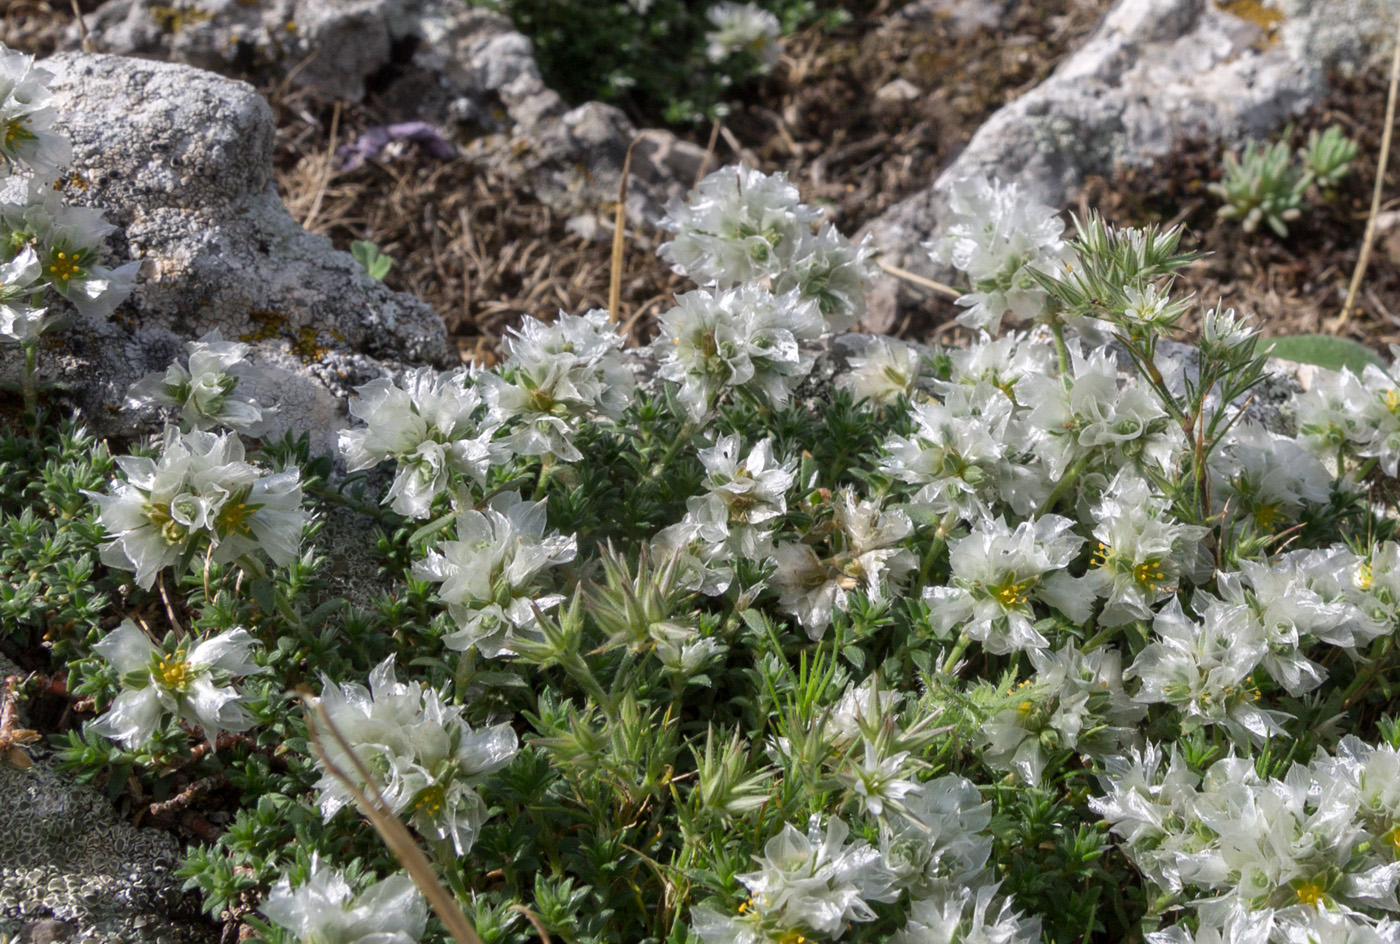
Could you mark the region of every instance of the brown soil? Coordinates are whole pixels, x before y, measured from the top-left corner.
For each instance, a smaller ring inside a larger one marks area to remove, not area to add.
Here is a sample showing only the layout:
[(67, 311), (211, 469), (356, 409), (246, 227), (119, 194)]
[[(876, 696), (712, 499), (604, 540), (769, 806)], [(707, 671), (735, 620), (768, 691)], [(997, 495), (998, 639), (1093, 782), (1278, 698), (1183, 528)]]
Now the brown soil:
[[(854, 2), (851, 22), (831, 32), (810, 29), (788, 39), (784, 62), (749, 101), (736, 105), (717, 137), (714, 165), (743, 158), (769, 171), (787, 171), (809, 202), (826, 205), (832, 220), (848, 234), (933, 179), (991, 112), (1043, 79), (1097, 22), (1110, 0), (1023, 0), (995, 24), (959, 35), (949, 19), (906, 19), (895, 0), (861, 13)], [(339, 172), (333, 150), (370, 127), (404, 119), (372, 94), (361, 104), (338, 106), (259, 76), (243, 76), (259, 82), (278, 116), (276, 171), (280, 190), (295, 218), (343, 248), (359, 238), (372, 241), (397, 262), (385, 281), (425, 299), (441, 314), (464, 356), (491, 362), (503, 332), (525, 314), (548, 318), (557, 309), (579, 311), (607, 304), (610, 245), (577, 236), (518, 181), (461, 161), (439, 162), (413, 151)], [(1219, 202), (1205, 188), (1220, 175), (1221, 145), (1214, 141), (1187, 142), (1157, 166), (1087, 180), (1078, 209), (1097, 209), (1118, 225), (1183, 222), (1188, 231), (1184, 246), (1211, 254), (1186, 272), (1181, 285), (1207, 305), (1221, 303), (1258, 314), (1269, 334), (1337, 331), (1378, 348), (1400, 339), (1400, 233), (1381, 237), (1354, 315), (1344, 326), (1335, 323), (1363, 235), (1384, 111), (1384, 76), (1368, 75), (1340, 83), (1331, 98), (1299, 119), (1292, 137), (1300, 144), (1309, 132), (1337, 122), (1362, 145), (1357, 172), (1294, 224), (1287, 239), (1263, 231), (1248, 235), (1214, 215)], [(664, 233), (638, 233), (629, 244), (621, 304), (637, 342), (650, 337), (654, 318), (686, 285), (653, 254)], [(31, 52), (49, 52), (73, 14), (65, 0), (11, 0), (0, 21), (0, 41)], [(895, 333), (915, 339), (930, 339), (956, 310), (936, 298), (909, 312)], [(697, 144), (706, 145), (707, 130), (690, 131)]]

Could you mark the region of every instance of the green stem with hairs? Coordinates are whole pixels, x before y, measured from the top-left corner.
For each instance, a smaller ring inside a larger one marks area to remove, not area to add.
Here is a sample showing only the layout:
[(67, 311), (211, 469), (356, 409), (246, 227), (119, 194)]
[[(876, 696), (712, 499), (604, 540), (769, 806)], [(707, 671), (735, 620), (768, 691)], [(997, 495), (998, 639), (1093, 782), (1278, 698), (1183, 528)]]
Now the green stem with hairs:
[(951, 673), (959, 660), (965, 652), (970, 644), (972, 638), (964, 631), (945, 660), (941, 669), (941, 673), (946, 675)]

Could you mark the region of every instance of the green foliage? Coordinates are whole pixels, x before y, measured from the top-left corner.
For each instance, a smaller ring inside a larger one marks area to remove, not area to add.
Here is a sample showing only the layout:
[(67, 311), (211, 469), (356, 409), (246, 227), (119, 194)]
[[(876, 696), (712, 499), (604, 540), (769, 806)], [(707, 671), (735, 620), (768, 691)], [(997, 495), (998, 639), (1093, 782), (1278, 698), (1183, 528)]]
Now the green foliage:
[(380, 252), (378, 245), (370, 241), (356, 241), (351, 244), (351, 254), (371, 278), (382, 281), (396, 261)]
[(1307, 146), (1293, 153), (1287, 143), (1291, 127), (1272, 146), (1249, 140), (1240, 156), (1228, 151), (1224, 156), (1224, 180), (1208, 188), (1226, 203), (1217, 212), (1221, 218), (1239, 220), (1245, 232), (1253, 233), (1262, 221), (1281, 238), (1288, 235), (1287, 223), (1300, 218), (1306, 205), (1305, 197), (1313, 183), (1324, 194), (1328, 194), (1349, 172), (1359, 146), (1334, 125), (1320, 135), (1315, 131), (1310, 133)]
[[(713, 28), (706, 16), (713, 3), (707, 0), (477, 0), (509, 16), (517, 29), (531, 37), (546, 83), (575, 104), (595, 99), (619, 104), (637, 117), (674, 124), (692, 124), (717, 117), (732, 89), (760, 74), (759, 61), (742, 53), (716, 63), (706, 57), (706, 33)], [(759, 6), (776, 14), (785, 34), (814, 21), (833, 26), (845, 20), (844, 9), (825, 0), (760, 0)]]
[(1383, 362), (1371, 349), (1348, 339), (1325, 335), (1309, 334), (1269, 339), (1271, 356), (1299, 363), (1310, 364), (1332, 370), (1348, 369), (1360, 377), (1367, 365), (1384, 366)]

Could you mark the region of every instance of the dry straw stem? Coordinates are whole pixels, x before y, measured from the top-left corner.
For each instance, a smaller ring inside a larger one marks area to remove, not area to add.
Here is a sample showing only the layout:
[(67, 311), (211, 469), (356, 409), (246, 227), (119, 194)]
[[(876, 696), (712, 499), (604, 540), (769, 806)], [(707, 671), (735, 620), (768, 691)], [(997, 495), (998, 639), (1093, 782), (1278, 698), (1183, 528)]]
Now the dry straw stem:
[(642, 139), (642, 135), (638, 134), (630, 144), (627, 150), (620, 176), (618, 197), (615, 215), (611, 259), (608, 308), (610, 322), (616, 324), (620, 319), (620, 308), (621, 288), (626, 241), (626, 199), (631, 160), (635, 149)]
[[(360, 760), (319, 701), (314, 704), (307, 698), (308, 715), (306, 719), (311, 742), (318, 759), (326, 770), (346, 787), (361, 810), (418, 887), (459, 944), (484, 944), (452, 896), (440, 882), (435, 871), (402, 821), (389, 812), (373, 777)], [(321, 729), (327, 732), (352, 761), (357, 772), (373, 793), (373, 801), (362, 791), (346, 772), (330, 761), (324, 748)]]
[(1339, 331), (1351, 317), (1357, 295), (1370, 260), (1394, 125), (1397, 95), (1397, 87), (1400, 83), (1400, 14), (1397, 18), (1384, 126), (1371, 205), (1359, 257), (1352, 276), (1344, 306), (1335, 324), (1334, 331)]
[(334, 105), (330, 126), (328, 147), (323, 157), (318, 180), (311, 207), (302, 223), (302, 227), (309, 232), (314, 232), (314, 225), (320, 212), (331, 178), (335, 171), (337, 141), (341, 112), (341, 104), (338, 100)]
[(886, 262), (880, 261), (879, 265), (883, 271), (891, 275), (934, 292), (942, 294), (954, 299), (962, 297), (963, 293), (950, 285), (923, 277), (907, 270)]
[(78, 0), (71, 0), (72, 7), (81, 35), (81, 47), (84, 52), (91, 53), (97, 52), (90, 38)]

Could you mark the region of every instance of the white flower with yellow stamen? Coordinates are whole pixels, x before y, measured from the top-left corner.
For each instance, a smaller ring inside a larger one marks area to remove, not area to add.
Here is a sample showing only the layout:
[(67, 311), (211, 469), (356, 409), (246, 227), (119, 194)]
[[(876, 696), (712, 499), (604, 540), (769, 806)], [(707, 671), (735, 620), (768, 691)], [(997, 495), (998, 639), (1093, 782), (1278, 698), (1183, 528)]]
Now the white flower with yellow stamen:
[(205, 739), (212, 741), (220, 731), (239, 732), (249, 729), (253, 719), (239, 702), (240, 695), (227, 681), (265, 671), (248, 656), (255, 642), (245, 629), (237, 629), (203, 640), (191, 647), (168, 640), (164, 647), (158, 647), (130, 620), (126, 620), (92, 647), (95, 652), (111, 663), (121, 679), (122, 690), (104, 715), (87, 726), (93, 732), (122, 742), (129, 749), (135, 750), (147, 743), (168, 713), (202, 729)]
[(19, 169), (29, 169), (40, 181), (47, 181), (73, 160), (71, 146), (67, 138), (51, 130), (56, 111), (50, 106), (51, 94), (46, 86), (54, 76), (46, 70), (34, 67), (34, 57), (10, 50), (0, 43), (0, 180)]
[(968, 536), (951, 543), (949, 557), (952, 573), (949, 585), (926, 588), (922, 596), (931, 608), (931, 621), (936, 632), (945, 636), (956, 630), (981, 643), (990, 652), (998, 654), (1047, 646), (1049, 642), (1036, 629), (1032, 600), (1048, 604), (1078, 624), (1088, 618), (1092, 599), (1077, 586), (1078, 582), (1064, 571), (1084, 541), (1072, 532), (1072, 520), (1049, 514), (1031, 522), (1022, 522), (1013, 532), (1002, 519), (980, 521)]
[(399, 873), (374, 884), (356, 895), (342, 873), (326, 866), (313, 854), (310, 871), (304, 882), (293, 888), (289, 877), (284, 875), (273, 888), (260, 910), (274, 923), (290, 932), (299, 941), (317, 944), (417, 944), (426, 929), (427, 907), (424, 898), (408, 875)]
[(137, 409), (151, 405), (179, 408), (182, 429), (209, 429), (221, 426), (255, 436), (260, 435), (265, 428), (264, 415), (273, 411), (261, 406), (255, 398), (246, 395), (246, 386), (260, 379), (261, 373), (245, 360), (250, 345), (224, 341), (217, 329), (186, 345), (187, 354), (186, 363), (175, 362), (163, 373), (151, 373), (130, 387), (126, 406)]
[[(375, 786), (392, 813), (399, 815), (423, 835), (451, 843), (459, 856), (469, 852), (489, 809), (476, 788), (484, 778), (508, 764), (518, 750), (517, 737), (508, 723), (475, 730), (462, 718), (463, 706), (450, 704), (445, 694), (414, 683), (398, 682), (392, 656), (371, 671), (368, 688), (353, 682), (337, 686), (323, 678), (322, 707), (361, 764), (376, 778)], [(353, 799), (347, 786), (327, 770), (317, 786), (321, 793), (319, 803), (327, 821)], [(335, 738), (324, 738), (327, 761), (341, 771), (359, 779), (359, 769)]]
[(913, 346), (881, 336), (869, 336), (861, 355), (849, 358), (851, 370), (837, 377), (835, 383), (839, 389), (848, 390), (857, 401), (864, 401), (868, 406), (893, 404), (901, 397), (911, 398), (916, 391), (921, 373), (921, 356)]
[(243, 444), (234, 433), (218, 435), (197, 430), (186, 433), (167, 426), (158, 458), (119, 456), (115, 461), (126, 477), (112, 480), (108, 493), (83, 492), (100, 506), (99, 521), (112, 539), (101, 546), (102, 562), (117, 569), (134, 571), (137, 585), (149, 589), (162, 569), (206, 553), (214, 563), (231, 563), (260, 552), (282, 567), (296, 560), (306, 516), (302, 508), (299, 472), (294, 468), (275, 474), (245, 461)]

